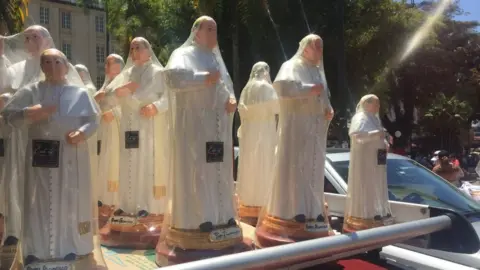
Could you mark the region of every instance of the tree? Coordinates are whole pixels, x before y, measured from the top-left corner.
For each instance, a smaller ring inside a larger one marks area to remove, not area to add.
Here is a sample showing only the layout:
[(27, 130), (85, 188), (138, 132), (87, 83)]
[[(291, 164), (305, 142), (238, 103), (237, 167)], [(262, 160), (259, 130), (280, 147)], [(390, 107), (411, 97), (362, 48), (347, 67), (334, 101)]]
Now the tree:
[(23, 28), (25, 20), (28, 16), (28, 0), (0, 0), (0, 7), (2, 7), (0, 10), (0, 35), (2, 35), (6, 32), (10, 34), (20, 32)]

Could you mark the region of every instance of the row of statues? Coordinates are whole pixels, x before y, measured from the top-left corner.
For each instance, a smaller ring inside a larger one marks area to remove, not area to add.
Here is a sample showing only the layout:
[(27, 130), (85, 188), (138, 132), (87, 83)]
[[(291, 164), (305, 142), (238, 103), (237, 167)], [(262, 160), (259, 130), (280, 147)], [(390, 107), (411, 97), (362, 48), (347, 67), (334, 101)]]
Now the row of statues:
[[(237, 187), (233, 180), (233, 148), (231, 131), (237, 104), (231, 80), (217, 44), (217, 25), (211, 17), (203, 16), (194, 22), (188, 40), (173, 52), (165, 68), (157, 59), (149, 42), (140, 36), (132, 40), (127, 62), (117, 55), (109, 55), (105, 62), (105, 83), (97, 92), (85, 65), (71, 65), (64, 54), (56, 50), (48, 30), (40, 26), (31, 26), (20, 34), (0, 39), (0, 103), (1, 113), (0, 220), (4, 225), (0, 255), (0, 269), (8, 269), (17, 262), (32, 269), (55, 263), (73, 264), (80, 269), (99, 269), (106, 267), (99, 252), (99, 245), (143, 249), (156, 248), (158, 265), (165, 265), (248, 250), (255, 246), (266, 247), (332, 235), (323, 189), (327, 131), (334, 114), (323, 67), (323, 41), (318, 35), (311, 34), (302, 39), (297, 53), (283, 65), (272, 84), (268, 63), (260, 62), (253, 66), (249, 80), (242, 92), (238, 108), (243, 123), (238, 131), (241, 153)], [(393, 223), (386, 188), (386, 155), (383, 130), (378, 116), (379, 100), (373, 95), (367, 95), (360, 101), (350, 129), (352, 149), (345, 227), (346, 232)], [(244, 235), (241, 221), (256, 226), (254, 240)]]

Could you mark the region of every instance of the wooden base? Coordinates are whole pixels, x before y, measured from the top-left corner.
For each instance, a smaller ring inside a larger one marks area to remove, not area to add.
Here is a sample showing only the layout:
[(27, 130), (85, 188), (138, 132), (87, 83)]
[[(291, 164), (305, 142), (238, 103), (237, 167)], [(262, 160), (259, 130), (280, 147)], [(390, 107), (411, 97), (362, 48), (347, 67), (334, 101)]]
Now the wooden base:
[[(282, 245), (314, 239), (319, 238), (317, 234), (311, 237), (296, 237), (284, 235), (280, 235), (274, 234), (268, 230), (267, 230), (265, 226), (261, 225), (257, 227), (255, 233), (256, 237), (255, 246), (258, 248), (264, 248)], [(326, 237), (335, 235), (333, 231), (327, 231), (323, 237)]]
[(115, 206), (103, 205), (100, 207), (98, 207), (98, 217), (99, 223), (98, 221), (99, 227), (99, 228), (103, 228), (108, 222), (109, 219), (115, 210)]
[(240, 221), (247, 224), (252, 226), (255, 227), (257, 226), (258, 218), (259, 217), (239, 217)]
[(179, 264), (210, 258), (226, 255), (238, 253), (251, 250), (254, 248), (252, 239), (247, 238), (243, 238), (242, 242), (231, 247), (220, 250), (184, 250), (179, 248), (173, 247), (168, 246), (165, 241), (159, 242), (156, 248), (156, 262), (158, 266), (162, 267)]
[(161, 230), (157, 228), (156, 230), (148, 231), (117, 231), (112, 229), (110, 224), (107, 223), (100, 231), (100, 244), (109, 247), (124, 248), (145, 250), (148, 249), (154, 249), (157, 245)]
[(13, 245), (11, 246), (6, 246), (0, 247), (0, 270), (7, 270), (12, 269), (16, 269), (13, 266), (15, 265), (18, 247), (18, 245)]

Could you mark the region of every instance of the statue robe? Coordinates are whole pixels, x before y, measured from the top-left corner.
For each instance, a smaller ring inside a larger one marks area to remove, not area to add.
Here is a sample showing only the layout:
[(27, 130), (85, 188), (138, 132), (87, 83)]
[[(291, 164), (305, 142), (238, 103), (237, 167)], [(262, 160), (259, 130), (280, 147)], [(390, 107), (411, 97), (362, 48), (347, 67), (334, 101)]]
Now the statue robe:
[[(90, 155), (87, 143), (83, 142), (76, 145), (71, 145), (66, 142), (66, 136), (70, 131), (81, 130), (87, 138), (96, 131), (98, 125), (97, 108), (85, 89), (67, 85), (49, 87), (43, 81), (28, 86), (18, 91), (7, 105), (2, 113), (7, 123), (17, 128), (28, 127), (28, 139), (26, 161), (23, 165), (26, 170), (25, 189), (25, 203), (23, 212), (25, 227), (23, 231), (22, 245), (22, 253), (24, 257), (32, 255), (41, 260), (56, 259), (62, 259), (69, 254), (85, 255), (93, 252), (93, 236), (92, 219), (93, 215), (92, 186), (90, 170)], [(57, 106), (57, 111), (47, 120), (32, 124), (24, 118), (23, 108), (37, 104)]]
[(234, 188), (232, 150), (232, 131), (233, 117), (226, 112), (225, 103), (232, 96), (221, 79), (212, 87), (205, 87), (205, 78), (208, 73), (220, 69), (214, 53), (193, 45), (177, 49), (172, 55), (167, 66), (166, 74), (170, 87), (170, 97), (172, 140), (173, 161), (172, 168), (171, 189), (172, 208), (171, 227), (179, 229), (198, 229), (202, 223), (210, 222), (214, 225), (223, 225), (236, 216), (233, 195)]

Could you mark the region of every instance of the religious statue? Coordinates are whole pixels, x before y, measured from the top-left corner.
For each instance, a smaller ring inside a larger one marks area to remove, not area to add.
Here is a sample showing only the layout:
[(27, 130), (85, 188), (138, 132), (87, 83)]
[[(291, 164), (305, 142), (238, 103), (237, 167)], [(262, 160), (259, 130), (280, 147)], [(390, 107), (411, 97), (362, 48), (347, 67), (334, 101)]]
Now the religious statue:
[(233, 196), (234, 191), (232, 149), (232, 131), (233, 114), (236, 108), (236, 101), (233, 90), (233, 85), (217, 44), (217, 26), (213, 18), (202, 16), (194, 22), (188, 41), (173, 52), (167, 64), (165, 72), (169, 95), (170, 115), (171, 144), (172, 151), (171, 174), (169, 185), (169, 212), (165, 219), (162, 239), (157, 246), (157, 264), (162, 265), (173, 264), (245, 250), (246, 246), (243, 242), (242, 231), (236, 219), (236, 207)]
[(86, 66), (81, 64), (74, 65), (76, 70), (80, 76), (86, 88), (91, 96), (94, 96), (97, 90), (97, 89), (91, 78), (90, 72)]
[[(0, 249), (0, 264), (6, 267), (13, 262), (16, 254), (18, 241), (22, 233), (23, 219), (24, 188), (25, 174), (25, 155), (27, 139), (27, 129), (23, 127), (13, 129), (4, 124), (2, 130), (3, 139), (4, 167), (3, 175), (0, 175), (5, 189), (5, 203), (4, 207), (5, 225), (3, 238), (0, 242), (4, 244)], [(0, 92), (2, 95), (3, 104), (6, 105), (13, 94), (18, 90), (29, 84), (40, 81), (44, 76), (40, 67), (40, 56), (43, 51), (54, 46), (53, 40), (47, 29), (41, 26), (35, 25), (29, 27), (22, 32), (18, 34), (6, 37), (0, 36)]]
[(260, 210), (266, 204), (265, 191), (271, 189), (271, 184), (275, 153), (277, 142), (276, 119), (279, 108), (277, 95), (272, 85), (270, 75), (270, 69), (267, 63), (263, 62), (258, 62), (253, 67), (248, 81), (240, 96), (240, 103), (238, 108), (241, 118), (241, 125), (237, 133), (240, 140), (240, 151), (238, 176), (236, 185), (239, 202), (238, 212), (241, 221), (256, 226)]
[(97, 178), (98, 184), (96, 185), (98, 197), (99, 217), (99, 227), (102, 228), (107, 222), (113, 212), (115, 207), (118, 203), (119, 171), (119, 137), (118, 122), (114, 121), (114, 115), (120, 116), (120, 110), (118, 106), (110, 110), (104, 110), (102, 101), (105, 95), (105, 89), (110, 82), (121, 72), (125, 64), (123, 58), (116, 54), (110, 54), (105, 61), (105, 80), (102, 87), (95, 95), (95, 99), (99, 103), (102, 110), (102, 115), (101, 124), (97, 134), (98, 139), (97, 144), (98, 165), (97, 172)]
[(28, 127), (26, 155), (24, 166), (26, 170), (25, 186), (24, 223), (21, 252), (26, 269), (49, 269), (54, 265), (58, 267), (75, 267), (75, 269), (91, 269), (104, 262), (93, 259), (95, 229), (97, 225), (94, 221), (96, 217), (94, 212), (96, 201), (92, 192), (92, 180), (90, 172), (90, 159), (92, 155), (89, 151), (86, 141), (96, 130), (99, 124), (99, 111), (93, 99), (89, 95), (76, 71), (63, 53), (55, 49), (47, 49), (40, 56), (41, 69), (45, 75), (45, 80), (28, 85), (16, 92), (4, 109), (1, 114), (7, 123), (15, 128)]
[(297, 53), (289, 60), (282, 65), (273, 85), (277, 92), (280, 106), (279, 133), (278, 146), (270, 195), (258, 223), (256, 231), (257, 240), (256, 245), (260, 247), (266, 247), (328, 236), (331, 232), (324, 201), (324, 172), (326, 140), (329, 123), (333, 116), (333, 111), (329, 99), (329, 92), (323, 66), (323, 40), (317, 35), (311, 34), (302, 39)]
[(119, 201), (115, 211), (107, 224), (101, 231), (101, 238), (102, 244), (107, 246), (128, 247), (140, 249), (155, 248), (160, 234), (166, 202), (166, 183), (169, 173), (168, 116), (168, 99), (164, 93), (163, 67), (156, 57), (149, 42), (145, 38), (137, 37), (131, 42), (128, 60), (123, 70), (106, 88), (102, 106), (105, 110), (120, 109), (120, 115), (110, 114), (110, 119), (115, 118), (118, 122), (120, 147), (119, 152)]
[(386, 167), (387, 157), (387, 143), (385, 139), (385, 133), (378, 115), (379, 114), (380, 104), (378, 97), (371, 94), (362, 97), (356, 108), (356, 114), (352, 117), (349, 133), (351, 141), (350, 156), (350, 163), (348, 177), (348, 193), (346, 202), (345, 219), (343, 229), (346, 232), (352, 232), (392, 224), (394, 221), (389, 203)]

